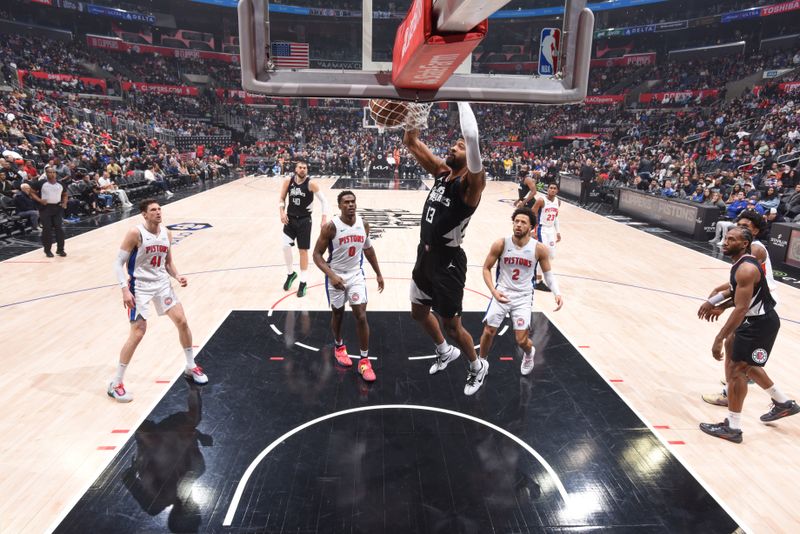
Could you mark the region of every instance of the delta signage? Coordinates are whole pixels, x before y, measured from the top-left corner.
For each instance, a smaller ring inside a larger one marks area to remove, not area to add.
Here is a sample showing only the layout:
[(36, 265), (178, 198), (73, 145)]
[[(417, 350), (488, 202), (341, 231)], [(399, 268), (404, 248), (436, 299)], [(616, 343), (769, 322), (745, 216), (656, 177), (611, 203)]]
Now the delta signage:
[(220, 61), (228, 63), (239, 63), (239, 55), (191, 49), (183, 49), (152, 45), (127, 42), (115, 37), (100, 36), (94, 35), (87, 35), (87, 44), (89, 47), (122, 52), (130, 52), (138, 54), (158, 54), (162, 56), (169, 57), (192, 59), (196, 60), (203, 59), (207, 59)]
[(105, 93), (107, 86), (106, 80), (98, 78), (86, 77), (80, 77), (67, 74), (53, 73), (49, 73), (41, 71), (30, 71), (22, 69), (18, 69), (17, 72), (20, 85), (24, 85), (24, 79), (28, 76), (38, 79), (43, 79), (64, 82), (62, 81), (70, 82), (77, 79), (87, 85), (96, 86), (100, 85)]
[(698, 90), (671, 92), (645, 93), (640, 94), (639, 99), (639, 103), (672, 104), (682, 104), (690, 102), (692, 100), (702, 100), (706, 98), (714, 98), (718, 96), (720, 91), (717, 89), (711, 89), (709, 90)]
[(121, 85), (122, 90), (127, 92), (133, 90), (144, 93), (167, 94), (172, 94), (182, 96), (198, 96), (198, 87), (184, 86), (179, 86), (137, 82), (122, 82)]

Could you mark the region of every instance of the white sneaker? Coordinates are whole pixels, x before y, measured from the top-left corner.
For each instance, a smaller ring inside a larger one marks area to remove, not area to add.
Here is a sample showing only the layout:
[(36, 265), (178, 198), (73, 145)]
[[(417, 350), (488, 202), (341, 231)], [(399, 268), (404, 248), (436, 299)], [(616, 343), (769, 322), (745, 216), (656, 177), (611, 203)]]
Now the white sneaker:
[(718, 242), (717, 241), (716, 246), (717, 246), (721, 247), (724, 243), (724, 240), (722, 240)]
[(107, 390), (107, 394), (114, 399), (119, 402), (124, 403), (131, 402), (133, 399), (131, 395), (127, 392), (123, 384), (123, 383), (116, 384), (116, 386), (113, 381), (110, 382)]
[(193, 369), (184, 369), (184, 375), (187, 379), (191, 379), (197, 384), (204, 384), (208, 383), (208, 376), (204, 373), (202, 368), (197, 364)]
[(436, 360), (429, 370), (429, 374), (433, 375), (440, 371), (445, 369), (450, 362), (454, 361), (460, 357), (461, 353), (459, 349), (451, 345), (445, 353), (437, 353), (437, 357)]
[(170, 191), (167, 191), (165, 192), (166, 198), (170, 198), (174, 196), (174, 193)]
[(467, 380), (464, 390), (465, 395), (470, 396), (477, 392), (483, 384), (485, 378), (488, 372), (489, 366), (488, 360), (479, 357), (478, 361), (482, 362), (479, 370), (475, 371), (474, 372), (470, 366), (468, 373)]
[(522, 375), (526, 376), (530, 374), (534, 368), (534, 363), (535, 347), (532, 347), (530, 355), (523, 355), (523, 357), (520, 369)]

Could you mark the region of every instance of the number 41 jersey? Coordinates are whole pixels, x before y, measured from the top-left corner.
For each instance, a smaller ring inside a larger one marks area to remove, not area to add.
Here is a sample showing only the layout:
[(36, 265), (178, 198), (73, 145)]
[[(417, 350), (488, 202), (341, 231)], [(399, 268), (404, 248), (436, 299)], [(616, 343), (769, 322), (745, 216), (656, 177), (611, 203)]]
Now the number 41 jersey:
[(520, 248), (515, 245), (511, 237), (505, 238), (503, 251), (498, 261), (496, 287), (504, 292), (513, 293), (523, 293), (530, 294), (533, 289), (533, 282), (536, 271), (536, 240), (530, 239), (524, 247)]
[(141, 223), (137, 228), (140, 232), (141, 240), (139, 247), (134, 250), (128, 261), (128, 273), (135, 284), (138, 288), (159, 286), (163, 284), (169, 284), (169, 276), (166, 270), (166, 258), (170, 248), (170, 243), (167, 229), (164, 225), (160, 225), (159, 233), (156, 235), (149, 232)]
[(336, 233), (329, 246), (329, 257), (328, 262), (331, 269), (338, 274), (351, 273), (361, 269), (363, 261), (363, 250), (367, 237), (365, 227), (362, 218), (357, 215), (355, 219), (355, 223), (351, 226), (343, 222), (338, 215), (331, 218), (336, 229)]

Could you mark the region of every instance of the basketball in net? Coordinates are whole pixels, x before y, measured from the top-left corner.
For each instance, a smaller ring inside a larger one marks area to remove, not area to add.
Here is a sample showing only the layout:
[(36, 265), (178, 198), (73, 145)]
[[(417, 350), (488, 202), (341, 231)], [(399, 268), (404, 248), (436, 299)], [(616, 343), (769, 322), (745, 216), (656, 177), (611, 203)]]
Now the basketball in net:
[(380, 129), (422, 129), (426, 127), (428, 115), (432, 104), (407, 102), (384, 99), (371, 99), (369, 103), (370, 115)]

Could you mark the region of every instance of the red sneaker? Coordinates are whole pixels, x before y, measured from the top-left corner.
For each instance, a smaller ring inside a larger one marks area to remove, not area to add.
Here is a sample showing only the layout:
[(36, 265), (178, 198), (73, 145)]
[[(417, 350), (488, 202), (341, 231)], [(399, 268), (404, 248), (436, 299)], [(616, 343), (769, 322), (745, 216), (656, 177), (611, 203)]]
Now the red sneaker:
[(348, 355), (346, 345), (342, 345), (335, 348), (335, 357), (338, 363), (344, 367), (348, 367), (352, 366), (352, 361)]
[(368, 382), (372, 382), (376, 380), (376, 376), (371, 366), (371, 364), (368, 358), (361, 358), (358, 365), (358, 370), (364, 380)]

